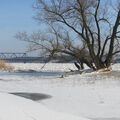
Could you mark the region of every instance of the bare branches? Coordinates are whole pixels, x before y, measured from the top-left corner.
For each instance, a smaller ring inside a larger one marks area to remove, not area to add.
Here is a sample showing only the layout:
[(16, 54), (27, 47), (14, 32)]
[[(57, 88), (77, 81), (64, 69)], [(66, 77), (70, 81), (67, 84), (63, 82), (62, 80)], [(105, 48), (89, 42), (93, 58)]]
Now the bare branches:
[[(40, 24), (44, 22), (47, 28), (51, 27), (50, 31), (45, 30), (47, 31), (43, 35), (40, 31), (38, 34), (35, 33), (29, 36), (25, 33), (22, 33), (18, 38), (31, 43), (31, 49), (33, 50), (38, 49), (42, 50), (45, 54), (49, 54), (52, 57), (57, 54), (58, 55), (63, 54), (72, 56), (77, 60), (82, 60), (86, 61), (85, 56), (89, 56), (94, 64), (94, 68), (93, 66), (89, 64), (92, 68), (98, 69), (103, 68), (110, 65), (111, 60), (113, 55), (114, 55), (120, 52), (119, 46), (117, 46), (118, 39), (120, 38), (120, 32), (118, 28), (120, 24), (120, 11), (118, 7), (118, 10), (114, 12), (117, 16), (115, 24), (109, 20), (114, 16), (110, 15), (111, 10), (109, 11), (112, 5), (109, 6), (109, 4), (102, 0), (46, 0), (37, 0), (36, 5), (33, 7), (37, 10), (35, 18)], [(108, 8), (102, 4), (104, 4), (110, 7), (108, 7)], [(105, 56), (107, 53), (107, 57)], [(103, 60), (104, 57), (104, 62)]]

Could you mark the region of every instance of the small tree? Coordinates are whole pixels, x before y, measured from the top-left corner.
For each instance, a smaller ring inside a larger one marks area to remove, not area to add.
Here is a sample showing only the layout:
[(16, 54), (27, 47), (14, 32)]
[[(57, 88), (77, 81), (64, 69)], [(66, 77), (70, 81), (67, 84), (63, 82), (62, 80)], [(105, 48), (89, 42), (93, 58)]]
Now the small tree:
[[(35, 3), (34, 7), (37, 11), (37, 13), (35, 17), (35, 19), (41, 23), (46, 23), (44, 24), (49, 25), (52, 27), (52, 31), (53, 33), (49, 33), (49, 37), (46, 37), (47, 34), (45, 33), (45, 37), (43, 38), (40, 33), (36, 35), (30, 40), (28, 38), (24, 38), (24, 40), (26, 40), (30, 42), (32, 42), (32, 49), (34, 49), (34, 44), (38, 45), (35, 49), (40, 47), (41, 50), (41, 48), (50, 53), (51, 57), (55, 53), (61, 53), (68, 54), (75, 57), (77, 61), (81, 63), (82, 62), (86, 63), (90, 68), (97, 69), (108, 67), (111, 65), (111, 62), (114, 55), (120, 52), (119, 40), (120, 34), (119, 28), (120, 22), (120, 10), (118, 6), (118, 8), (114, 10), (114, 8), (115, 2), (112, 8), (109, 3), (110, 1), (105, 2), (104, 0), (46, 0), (36, 0), (36, 5)], [(53, 25), (62, 26), (62, 30), (56, 29)], [(71, 39), (74, 37), (72, 36), (77, 36), (77, 40), (75, 39)], [(26, 36), (25, 32), (23, 36)], [(21, 37), (18, 34), (19, 38)], [(89, 59), (87, 58), (89, 55)], [(118, 5), (118, 0), (117, 3)]]

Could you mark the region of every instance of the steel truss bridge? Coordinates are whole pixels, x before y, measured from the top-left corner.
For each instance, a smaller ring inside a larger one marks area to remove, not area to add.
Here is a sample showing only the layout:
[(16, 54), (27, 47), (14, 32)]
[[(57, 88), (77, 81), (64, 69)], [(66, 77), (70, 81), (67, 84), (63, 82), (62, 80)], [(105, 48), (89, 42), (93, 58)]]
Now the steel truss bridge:
[(18, 58), (22, 58), (27, 57), (27, 53), (0, 53), (0, 59), (7, 59)]
[(43, 62), (44, 60), (44, 58), (42, 57), (30, 57), (26, 54), (28, 53), (0, 53), (0, 60), (5, 60), (7, 62), (20, 62), (24, 63), (28, 62), (32, 63), (30, 62)]

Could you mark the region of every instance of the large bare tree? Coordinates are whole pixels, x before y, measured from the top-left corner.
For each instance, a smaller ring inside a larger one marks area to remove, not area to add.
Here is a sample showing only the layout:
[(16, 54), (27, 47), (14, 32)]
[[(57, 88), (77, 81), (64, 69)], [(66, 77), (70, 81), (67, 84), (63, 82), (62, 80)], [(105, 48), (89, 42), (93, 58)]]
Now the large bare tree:
[[(34, 7), (36, 10), (36, 15), (34, 18), (40, 23), (44, 23), (47, 25), (51, 26), (52, 30), (52, 32), (48, 33), (48, 36), (45, 32), (46, 37), (42, 38), (40, 34), (35, 35), (32, 39), (26, 35), (23, 35), (28, 37), (24, 38), (25, 41), (26, 40), (32, 42), (32, 48), (33, 50), (35, 45), (38, 45), (38, 48), (43, 49), (48, 52), (48, 50), (51, 56), (55, 53), (61, 53), (68, 54), (75, 57), (77, 61), (83, 62), (85, 63), (90, 67), (94, 69), (99, 69), (107, 67), (109, 67), (111, 64), (112, 59), (114, 55), (120, 52), (119, 40), (120, 34), (119, 28), (120, 22), (120, 10), (119, 6), (115, 6), (115, 0), (113, 5), (110, 1), (102, 0), (36, 0)], [(77, 36), (77, 39), (73, 39), (73, 36)], [(63, 26), (61, 28), (59, 31), (59, 26)], [(19, 33), (18, 37), (22, 39), (23, 37), (21, 38)], [(116, 1), (118, 5), (119, 0), (116, 0)], [(56, 27), (53, 26), (58, 26), (56, 30)], [(88, 58), (90, 59), (86, 58), (86, 54)], [(37, 48), (36, 46), (35, 49)]]

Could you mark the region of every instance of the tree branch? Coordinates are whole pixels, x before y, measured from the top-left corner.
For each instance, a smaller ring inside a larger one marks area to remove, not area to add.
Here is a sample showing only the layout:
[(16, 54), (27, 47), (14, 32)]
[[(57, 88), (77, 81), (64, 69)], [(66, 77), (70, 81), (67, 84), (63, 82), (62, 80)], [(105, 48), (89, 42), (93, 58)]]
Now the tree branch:
[(99, 22), (97, 18), (99, 6), (100, 6), (100, 1), (102, 0), (98, 0), (98, 3), (96, 8), (95, 15), (94, 15), (97, 28), (98, 36), (98, 51), (97, 56), (99, 56), (101, 49), (101, 41), (100, 38), (101, 40), (100, 36), (101, 32), (100, 34), (100, 29)]
[(106, 63), (111, 63), (108, 61), (110, 61), (112, 57), (112, 53), (114, 48), (114, 43), (117, 31), (120, 21), (120, 10), (119, 10), (115, 24), (113, 28), (113, 30), (110, 43), (109, 51), (106, 59)]

